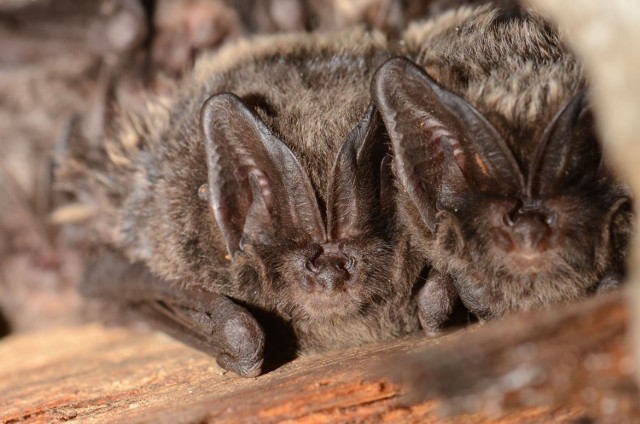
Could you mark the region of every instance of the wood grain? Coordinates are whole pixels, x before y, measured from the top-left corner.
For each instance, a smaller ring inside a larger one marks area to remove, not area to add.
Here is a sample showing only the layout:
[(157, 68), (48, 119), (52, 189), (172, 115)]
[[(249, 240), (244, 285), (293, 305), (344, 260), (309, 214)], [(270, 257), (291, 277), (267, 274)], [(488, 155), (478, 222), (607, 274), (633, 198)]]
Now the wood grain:
[[(498, 403), (487, 397), (487, 376), (499, 376), (517, 369), (519, 354), (528, 352), (524, 347), (538, 346), (542, 363), (567, 364), (566, 346), (584, 338), (578, 352), (597, 355), (616, 353), (622, 362), (626, 356), (626, 310), (618, 294), (568, 308), (561, 315), (545, 313), (521, 317), (510, 332), (507, 321), (472, 327), (432, 340), (419, 335), (315, 356), (303, 357), (255, 379), (245, 379), (222, 371), (211, 358), (190, 349), (160, 334), (140, 330), (105, 328), (96, 324), (9, 337), (0, 343), (0, 423), (29, 423), (70, 421), (103, 422), (231, 423), (236, 422), (342, 423), (365, 422), (454, 423), (530, 423), (547, 422), (572, 423), (581, 418), (601, 416), (585, 396), (570, 396), (584, 392), (617, 397), (616, 387), (628, 388), (630, 370), (621, 368), (616, 359), (599, 368), (592, 358), (592, 369), (577, 364), (578, 374), (567, 374), (574, 384), (565, 385), (568, 395), (560, 396), (554, 391), (540, 403), (533, 397), (516, 402)], [(429, 368), (442, 370), (436, 378), (449, 379), (449, 384), (433, 384), (435, 389), (427, 394), (399, 380), (387, 378), (400, 369), (410, 369), (418, 377), (427, 377), (410, 361), (427, 354), (434, 361), (450, 358), (449, 364), (462, 364), (459, 373), (436, 362)], [(466, 400), (478, 396), (474, 408), (456, 409), (455, 399), (462, 385)], [(574, 321), (570, 317), (585, 316), (590, 311), (594, 319)], [(477, 353), (487, 346), (494, 346), (487, 357)], [(591, 387), (594, 375), (605, 383)], [(475, 368), (486, 372), (469, 372)]]

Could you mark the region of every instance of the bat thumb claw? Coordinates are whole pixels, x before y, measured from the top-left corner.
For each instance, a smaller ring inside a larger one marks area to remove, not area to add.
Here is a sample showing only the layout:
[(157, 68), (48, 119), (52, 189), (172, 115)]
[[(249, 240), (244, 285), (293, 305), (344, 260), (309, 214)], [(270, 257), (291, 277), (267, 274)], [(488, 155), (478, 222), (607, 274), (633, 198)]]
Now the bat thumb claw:
[(264, 352), (265, 338), (263, 330), (254, 318), (248, 313), (241, 313), (236, 315), (227, 321), (224, 326), (225, 346), (222, 353), (217, 355), (216, 360), (220, 366), (241, 376), (246, 377), (255, 377), (261, 374), (264, 357)]

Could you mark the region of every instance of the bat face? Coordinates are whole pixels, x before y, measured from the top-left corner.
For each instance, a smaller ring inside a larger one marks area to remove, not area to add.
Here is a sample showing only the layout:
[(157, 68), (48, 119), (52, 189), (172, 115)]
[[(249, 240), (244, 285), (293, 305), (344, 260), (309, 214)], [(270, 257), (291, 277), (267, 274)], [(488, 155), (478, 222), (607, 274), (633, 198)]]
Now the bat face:
[(473, 209), (460, 208), (457, 215), (437, 229), (435, 236), (438, 240), (454, 239), (453, 248), (448, 251), (452, 256), (446, 266), (455, 278), (462, 297), (468, 296), (467, 303), (475, 304), (479, 315), (495, 316), (511, 310), (531, 309), (580, 298), (592, 293), (611, 266), (621, 267), (620, 255), (626, 244), (626, 236), (618, 234), (628, 224), (629, 202), (624, 199), (595, 202), (587, 195), (578, 195), (541, 199), (536, 206), (527, 209), (520, 198), (502, 199), (481, 198), (477, 200)]
[(335, 317), (352, 317), (356, 319), (361, 314), (392, 295), (393, 285), (388, 284), (390, 277), (387, 272), (379, 267), (377, 263), (392, 263), (393, 256), (390, 244), (384, 240), (371, 237), (367, 239), (355, 240), (344, 240), (309, 245), (293, 250), (282, 256), (279, 266), (273, 267), (279, 270), (278, 275), (274, 280), (274, 290), (283, 294), (293, 314), (306, 316), (310, 319), (326, 320)]
[[(588, 196), (572, 196), (568, 195), (557, 198), (549, 198), (538, 201), (536, 205), (528, 206), (521, 199), (515, 198), (507, 200), (502, 199), (479, 201), (475, 212), (466, 211), (468, 215), (476, 215), (478, 222), (470, 222), (462, 216), (458, 221), (466, 238), (474, 241), (468, 243), (472, 260), (477, 263), (488, 263), (496, 274), (505, 274), (511, 277), (525, 280), (534, 279), (543, 281), (552, 278), (556, 273), (565, 274), (574, 270), (579, 282), (582, 278), (587, 289), (595, 279), (596, 262), (598, 254), (597, 247), (606, 236), (609, 224), (609, 214), (619, 212), (620, 204), (600, 205), (589, 202)], [(482, 254), (473, 254), (474, 248), (485, 249)], [(609, 211), (606, 206), (614, 209)]]
[[(434, 268), (451, 276), (464, 303), (481, 318), (490, 318), (514, 310), (526, 310), (582, 297), (596, 290), (599, 282), (609, 272), (621, 272), (628, 234), (630, 211), (629, 196), (606, 169), (594, 131), (592, 117), (584, 94), (580, 93), (566, 100), (548, 122), (540, 122), (535, 132), (515, 131), (506, 136), (470, 103), (439, 85), (420, 68), (407, 59), (391, 59), (378, 70), (372, 85), (374, 101), (380, 110), (393, 142), (395, 166), (402, 192), (400, 200), (410, 232), (414, 234)], [(519, 144), (527, 145), (529, 154), (515, 156), (513, 145), (523, 151)]]

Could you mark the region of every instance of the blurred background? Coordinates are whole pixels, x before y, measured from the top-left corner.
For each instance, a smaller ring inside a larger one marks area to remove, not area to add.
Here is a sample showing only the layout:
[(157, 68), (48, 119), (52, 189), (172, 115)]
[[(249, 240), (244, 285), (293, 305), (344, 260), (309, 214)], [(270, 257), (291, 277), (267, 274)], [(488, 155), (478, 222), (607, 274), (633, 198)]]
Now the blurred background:
[(0, 337), (7, 334), (84, 321), (92, 317), (94, 306), (83, 301), (74, 290), (82, 271), (82, 255), (75, 241), (83, 236), (57, 223), (82, 219), (86, 211), (69, 207), (58, 209), (64, 195), (54, 187), (52, 175), (71, 138), (77, 136), (98, 144), (109, 122), (114, 103), (133, 111), (142, 109), (143, 93), (162, 93), (178, 81), (201, 51), (211, 51), (239, 37), (270, 33), (300, 31), (333, 31), (357, 24), (382, 31), (393, 37), (401, 33), (409, 21), (423, 18), (466, 3), (480, 3), (472, 0), (105, 0), (94, 1), (47, 0), (0, 0)]

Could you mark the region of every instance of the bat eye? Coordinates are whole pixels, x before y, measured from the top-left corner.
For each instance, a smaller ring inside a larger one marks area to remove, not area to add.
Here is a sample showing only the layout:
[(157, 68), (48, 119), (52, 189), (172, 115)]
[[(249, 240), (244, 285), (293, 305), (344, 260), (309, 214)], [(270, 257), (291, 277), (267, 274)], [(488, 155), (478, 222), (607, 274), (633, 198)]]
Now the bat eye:
[(553, 225), (556, 223), (557, 219), (557, 214), (553, 212), (548, 212), (550, 213), (547, 213), (544, 220), (547, 225)]
[(208, 190), (209, 190), (208, 184), (203, 184), (198, 188), (198, 192), (197, 193), (199, 198), (203, 201), (207, 201), (209, 198), (209, 194)]

